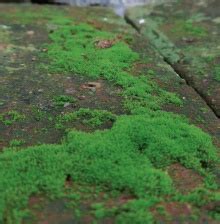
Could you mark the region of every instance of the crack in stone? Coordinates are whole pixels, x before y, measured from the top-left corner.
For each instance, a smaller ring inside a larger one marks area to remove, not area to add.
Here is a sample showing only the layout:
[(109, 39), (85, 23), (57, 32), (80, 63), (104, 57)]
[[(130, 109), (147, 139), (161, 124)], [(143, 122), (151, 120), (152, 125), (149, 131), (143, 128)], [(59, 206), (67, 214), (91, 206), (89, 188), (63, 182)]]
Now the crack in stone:
[[(198, 95), (205, 103), (215, 115), (218, 120), (220, 117), (219, 113), (207, 97), (197, 88), (193, 82), (186, 74), (181, 68), (180, 70), (181, 65), (178, 60), (181, 58), (176, 58), (175, 56), (174, 60), (171, 55), (169, 55), (170, 50), (172, 52), (176, 50), (175, 54), (178, 56), (178, 49), (176, 49), (174, 45), (169, 42), (167, 42), (166, 36), (162, 34), (162, 35), (154, 28), (156, 27), (150, 27), (149, 25), (148, 29), (151, 29), (151, 38), (149, 38), (150, 42), (150, 43), (155, 49), (162, 57), (165, 63), (167, 63), (174, 71), (178, 76), (184, 80), (185, 80), (186, 84), (195, 91)], [(141, 26), (138, 25), (135, 20), (132, 19), (129, 15), (125, 13), (124, 18), (127, 24), (131, 26), (137, 33), (141, 35), (146, 35), (142, 32)], [(166, 46), (164, 50), (159, 50), (157, 45), (156, 43), (152, 43), (152, 39), (155, 37), (156, 38), (161, 38), (161, 42)]]

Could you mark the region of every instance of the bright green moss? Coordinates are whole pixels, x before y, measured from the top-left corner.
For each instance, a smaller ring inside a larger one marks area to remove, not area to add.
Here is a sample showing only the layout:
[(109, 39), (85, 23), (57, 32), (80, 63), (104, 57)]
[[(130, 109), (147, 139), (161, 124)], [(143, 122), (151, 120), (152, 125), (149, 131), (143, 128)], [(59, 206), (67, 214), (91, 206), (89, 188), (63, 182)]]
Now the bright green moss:
[(95, 203), (97, 204), (92, 204), (93, 213), (96, 218), (99, 219), (103, 218), (109, 215), (108, 213), (110, 212), (106, 209), (105, 208), (103, 204), (101, 203)]
[(148, 223), (146, 224), (156, 223), (153, 221), (155, 221), (153, 216), (150, 211), (151, 206), (160, 201), (157, 199), (152, 198), (149, 200), (138, 199), (136, 200), (132, 200), (125, 204), (118, 207), (117, 206), (110, 208), (106, 207), (101, 203), (97, 203), (92, 205), (92, 212), (97, 219), (99, 220), (103, 218), (110, 217), (114, 217), (115, 219), (115, 223), (122, 224), (124, 223), (129, 224), (137, 223), (144, 224)]
[[(97, 30), (85, 24), (77, 25), (69, 25), (64, 18), (61, 27), (56, 27), (50, 36), (51, 40), (46, 56), (51, 60), (49, 67), (50, 71), (85, 76), (92, 78), (103, 78), (122, 87), (125, 107), (130, 111), (132, 115), (116, 116), (107, 111), (83, 109), (72, 113), (68, 113), (58, 118), (58, 123), (62, 125), (66, 122), (71, 122), (79, 119), (88, 124), (94, 126), (100, 125), (106, 121), (115, 121), (112, 129), (90, 133), (81, 132), (74, 130), (69, 133), (66, 141), (59, 145), (42, 145), (21, 150), (11, 149), (6, 149), (0, 156), (0, 223), (3, 219), (7, 223), (18, 223), (23, 215), (29, 197), (34, 194), (44, 193), (51, 196), (60, 195), (64, 192), (64, 184), (67, 176), (71, 176), (71, 180), (75, 183), (83, 183), (87, 185), (103, 187), (109, 191), (128, 192), (136, 198), (123, 206), (116, 217), (116, 223), (153, 223), (153, 217), (150, 211), (150, 207), (164, 198), (172, 198), (177, 192), (166, 169), (170, 164), (179, 163), (188, 168), (192, 168), (205, 177), (209, 176), (209, 170), (218, 164), (216, 149), (212, 144), (211, 137), (204, 133), (199, 129), (189, 124), (185, 119), (165, 112), (159, 111), (162, 104), (171, 102), (180, 105), (181, 101), (176, 96), (161, 89), (146, 75), (132, 76), (131, 71), (133, 63), (140, 58), (137, 53), (133, 52), (126, 43), (113, 34)], [(96, 217), (101, 218), (106, 215), (105, 209), (99, 205), (94, 212)], [(104, 40), (112, 41), (113, 45), (107, 48), (99, 48), (97, 43)], [(199, 200), (200, 195), (191, 195), (190, 200)], [(58, 99), (62, 104), (67, 102), (65, 96)], [(176, 200), (187, 200), (187, 198), (180, 197)], [(40, 118), (45, 115), (38, 114)]]
[[(50, 67), (51, 70), (57, 72), (70, 72), (78, 74), (92, 77), (96, 78), (101, 76), (113, 80), (117, 78), (114, 76), (119, 76), (122, 71), (131, 67), (131, 63), (138, 59), (138, 55), (131, 50), (126, 44), (116, 39), (117, 37), (109, 33), (97, 30), (86, 24), (80, 24), (82, 25), (69, 26), (65, 26), (51, 34), (50, 37), (53, 43), (48, 46), (48, 55), (52, 60)], [(116, 42), (113, 46), (105, 49), (99, 48), (95, 45), (98, 41), (107, 40), (111, 40)]]
[[(174, 94), (169, 93), (161, 89), (146, 76), (133, 76), (128, 72), (131, 70), (133, 62), (135, 62), (139, 57), (137, 53), (133, 52), (125, 42), (118, 40), (116, 36), (110, 33), (97, 30), (86, 24), (82, 24), (78, 25), (67, 25), (62, 27), (62, 29), (58, 29), (50, 35), (52, 42), (48, 47), (48, 56), (51, 60), (51, 64), (49, 66), (50, 71), (53, 72), (71, 73), (90, 77), (95, 79), (102, 77), (124, 88), (123, 96), (127, 99), (125, 105), (128, 105), (127, 100), (129, 100), (130, 107), (135, 107), (135, 102), (139, 103), (145, 107), (153, 109), (158, 109), (164, 103), (170, 103), (182, 104), (179, 98)], [(103, 48), (99, 48), (97, 43), (105, 40), (112, 41), (113, 45), (111, 47)]]
[(0, 190), (1, 194), (0, 201), (0, 217), (4, 217), (6, 211), (10, 213), (10, 217), (20, 214), (16, 210), (23, 208), (26, 204), (29, 196), (34, 193), (45, 192), (52, 195), (62, 192), (66, 176), (70, 175), (73, 181), (78, 183), (82, 182), (93, 185), (104, 186), (111, 190), (128, 191), (137, 197), (150, 199), (174, 194), (175, 190), (172, 184), (172, 180), (164, 170), (162, 169), (173, 163), (178, 162), (187, 167), (192, 168), (202, 174), (207, 174), (207, 168), (214, 167), (217, 161), (216, 151), (212, 144), (209, 136), (180, 118), (164, 112), (153, 113), (149, 116), (141, 115), (121, 116), (115, 123), (112, 129), (104, 131), (97, 131), (93, 133), (85, 133), (77, 131), (73, 131), (69, 133), (66, 143), (62, 145), (43, 145), (29, 148), (16, 152), (12, 150), (7, 150), (0, 155)]

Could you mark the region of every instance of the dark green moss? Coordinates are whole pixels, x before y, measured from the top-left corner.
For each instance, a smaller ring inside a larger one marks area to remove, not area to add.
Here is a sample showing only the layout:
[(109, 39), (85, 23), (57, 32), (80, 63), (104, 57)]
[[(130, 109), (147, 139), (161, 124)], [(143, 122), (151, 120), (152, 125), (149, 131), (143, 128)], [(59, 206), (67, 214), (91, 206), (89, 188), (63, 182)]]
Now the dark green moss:
[[(53, 19), (57, 26), (50, 35), (51, 43), (47, 46), (48, 50), (44, 55), (50, 59), (49, 70), (53, 72), (85, 76), (96, 79), (103, 78), (121, 87), (125, 106), (129, 111), (130, 115), (116, 116), (107, 111), (83, 109), (72, 113), (68, 113), (58, 118), (58, 124), (68, 123), (80, 118), (84, 123), (95, 126), (107, 121), (115, 121), (113, 127), (108, 130), (86, 133), (73, 130), (69, 132), (66, 141), (59, 145), (42, 145), (19, 150), (15, 148), (7, 148), (0, 156), (0, 222), (11, 223), (19, 223), (22, 216), (24, 216), (29, 197), (34, 194), (45, 194), (49, 196), (64, 196), (64, 184), (68, 176), (75, 183), (84, 184), (90, 186), (100, 186), (110, 192), (127, 192), (135, 198), (121, 207), (116, 213), (114, 209), (109, 211), (99, 204), (92, 208), (96, 218), (102, 218), (107, 215), (117, 214), (116, 223), (153, 223), (153, 217), (150, 210), (152, 206), (166, 198), (174, 198), (179, 201), (190, 201), (197, 202), (207, 195), (210, 187), (215, 185), (214, 179), (210, 173), (211, 169), (219, 164), (216, 148), (213, 146), (211, 137), (189, 123), (183, 118), (170, 113), (160, 111), (160, 107), (165, 103), (174, 103), (181, 106), (181, 100), (174, 94), (165, 91), (158, 87), (151, 79), (154, 74), (152, 73), (133, 76), (131, 72), (133, 63), (140, 59), (138, 54), (132, 51), (125, 41), (113, 34), (95, 29), (87, 24), (73, 25), (64, 20), (57, 22)], [(174, 163), (181, 163), (184, 167), (193, 169), (206, 178), (208, 184), (200, 194), (194, 192), (189, 196), (184, 197), (178, 193), (174, 186), (171, 178), (166, 171), (167, 167)], [(53, 102), (70, 103), (64, 96)], [(208, 194), (209, 200), (217, 200), (217, 193)], [(111, 44), (106, 47), (99, 47), (104, 40)], [(46, 115), (37, 112), (38, 118), (40, 119)], [(172, 58), (177, 60), (175, 53)], [(76, 212), (80, 215), (79, 208)]]
[(48, 116), (47, 112), (35, 106), (33, 106), (32, 109), (32, 115), (36, 121), (40, 121), (47, 118)]

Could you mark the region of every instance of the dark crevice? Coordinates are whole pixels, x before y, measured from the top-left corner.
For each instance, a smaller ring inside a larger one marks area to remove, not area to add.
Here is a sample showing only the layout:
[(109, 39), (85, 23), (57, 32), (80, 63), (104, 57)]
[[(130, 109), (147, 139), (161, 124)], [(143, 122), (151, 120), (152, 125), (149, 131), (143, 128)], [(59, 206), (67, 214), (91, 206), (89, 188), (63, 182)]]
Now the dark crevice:
[(36, 4), (46, 4), (61, 5), (67, 5), (67, 3), (52, 1), (54, 0), (31, 0), (31, 3)]
[(195, 85), (194, 83), (193, 85), (193, 80), (192, 80), (186, 75), (184, 71), (181, 71), (183, 70), (179, 68), (179, 64), (176, 64), (174, 65), (170, 63), (164, 58), (164, 61), (170, 65), (173, 69), (181, 78), (185, 80), (186, 84), (190, 87), (194, 89), (194, 90), (202, 99), (210, 109), (215, 115), (218, 118), (220, 118), (219, 114), (218, 112), (209, 99), (207, 99), (207, 96), (198, 89)]
[(67, 174), (66, 177), (66, 182), (68, 182), (72, 181), (71, 175), (69, 174)]
[(138, 27), (134, 21), (128, 16), (125, 14), (124, 17), (124, 19), (128, 25), (130, 25), (134, 30), (135, 28), (136, 32), (138, 32), (140, 35), (141, 31), (140, 27)]

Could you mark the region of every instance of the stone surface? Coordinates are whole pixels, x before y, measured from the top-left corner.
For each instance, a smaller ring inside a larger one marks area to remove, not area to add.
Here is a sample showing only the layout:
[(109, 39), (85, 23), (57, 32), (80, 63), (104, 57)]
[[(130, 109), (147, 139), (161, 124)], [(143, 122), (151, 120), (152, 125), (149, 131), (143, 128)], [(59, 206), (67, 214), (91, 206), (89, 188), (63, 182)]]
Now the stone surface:
[[(160, 87), (177, 95), (183, 102), (182, 106), (169, 103), (164, 104), (162, 110), (185, 116), (189, 121), (210, 134), (217, 146), (220, 138), (220, 124), (219, 119), (201, 95), (195, 90), (195, 86), (185, 81), (177, 73), (177, 66), (182, 66), (182, 58), (174, 63), (170, 58), (175, 59), (176, 55), (170, 55), (166, 56), (166, 52), (159, 50), (157, 45), (153, 43), (150, 35), (145, 35), (147, 20), (154, 21), (158, 26), (151, 28), (161, 34), (165, 44), (169, 43), (167, 50), (173, 49), (179, 58), (183, 52), (185, 59), (190, 56), (200, 65), (201, 45), (206, 48), (204, 52), (209, 55), (208, 49), (211, 53), (219, 54), (214, 49), (218, 40), (214, 38), (218, 35), (217, 23), (218, 13), (213, 11), (206, 7), (204, 11), (214, 19), (212, 23), (209, 18), (207, 24), (203, 24), (203, 20), (199, 21), (199, 25), (206, 26), (213, 32), (217, 32), (210, 41), (210, 47), (206, 45), (207, 41), (198, 29), (192, 31), (200, 34), (199, 40), (194, 36), (182, 34), (178, 31), (178, 37), (174, 36), (166, 27), (180, 15), (180, 21), (185, 20), (184, 13), (180, 8), (192, 6), (188, 0), (177, 4), (167, 4), (154, 8), (150, 6), (139, 11), (131, 11), (129, 15), (131, 19), (137, 21), (136, 27), (141, 26), (142, 36), (138, 33), (121, 18), (116, 16), (110, 9), (102, 8), (49, 7), (26, 5), (0, 5), (0, 37), (1, 41), (0, 48), (0, 103), (0, 114), (7, 114), (6, 118), (12, 116), (7, 112), (16, 111), (23, 117), (9, 126), (0, 122), (0, 149), (10, 146), (31, 146), (44, 143), (60, 143), (65, 136), (66, 131), (55, 127), (59, 116), (83, 108), (106, 110), (119, 116), (131, 114), (123, 106), (122, 87), (102, 78), (94, 79), (73, 73), (69, 74), (60, 73), (52, 74), (41, 66), (50, 63), (40, 55), (49, 51), (44, 45), (50, 42), (48, 35), (58, 27), (48, 16), (48, 12), (57, 13), (61, 12), (74, 21), (74, 24), (85, 23), (94, 27), (98, 30), (108, 31), (120, 38), (125, 38), (129, 46), (140, 56), (139, 60), (135, 63), (130, 72), (134, 76), (145, 75)], [(118, 195), (114, 192), (100, 191), (99, 186), (72, 182), (70, 177), (67, 173), (64, 185), (64, 195), (57, 195), (59, 199), (49, 198), (44, 191), (30, 197), (27, 206), (32, 214), (27, 217), (25, 208), (21, 211), (22, 223), (92, 223), (96, 221), (99, 223), (115, 223), (115, 216), (102, 216), (103, 209), (95, 214), (94, 204), (102, 203), (114, 214), (115, 208), (122, 212), (129, 210), (122, 206), (137, 198), (125, 190)], [(157, 221), (172, 223), (178, 223), (183, 220), (183, 223), (191, 223), (193, 214), (202, 217), (198, 219), (198, 223), (216, 223), (209, 215), (210, 211), (217, 210), (215, 204), (210, 204), (209, 210), (205, 207), (200, 207), (193, 204), (177, 202), (169, 198), (165, 198), (163, 203), (158, 203), (158, 207), (164, 207), (171, 219), (165, 215), (155, 212), (157, 206), (152, 208), (152, 213)], [(173, 180), (175, 186), (180, 192), (191, 191), (204, 184), (204, 179), (192, 170), (175, 163), (163, 171), (168, 173)], [(210, 88), (210, 97), (216, 101), (211, 105), (218, 105), (218, 97), (214, 95), (215, 87), (220, 84), (213, 78), (213, 74), (206, 74), (202, 79), (194, 70), (199, 69), (193, 60), (189, 59), (189, 63), (184, 62), (187, 69), (187, 75), (195, 76), (195, 80), (201, 81)], [(91, 132), (101, 129), (107, 129), (112, 127), (112, 122), (107, 122), (98, 127), (90, 127), (81, 120), (70, 122), (65, 128)], [(108, 40), (99, 41), (95, 43), (103, 50), (111, 48), (115, 43)], [(10, 210), (6, 205), (5, 220), (10, 224)], [(194, 3), (192, 9), (200, 11), (202, 6)], [(62, 100), (60, 108), (55, 104), (57, 97)], [(205, 71), (209, 71), (209, 62), (203, 64)], [(188, 52), (188, 44), (192, 47), (192, 51)], [(208, 92), (202, 88), (204, 95)], [(202, 16), (197, 14), (197, 18), (201, 19)], [(68, 103), (65, 99), (72, 99)], [(102, 217), (98, 221), (96, 216)], [(195, 14), (190, 14), (190, 19)], [(206, 1), (198, 1), (202, 4)], [(212, 85), (208, 81), (212, 79)], [(183, 185), (187, 185), (186, 190)]]
[[(193, 87), (206, 102), (216, 115), (218, 117), (220, 117), (220, 96), (219, 47), (220, 44), (219, 39), (220, 32), (219, 25), (217, 22), (220, 14), (220, 8), (219, 1), (214, 0), (210, 1), (203, 0), (199, 1), (180, 1), (168, 2), (155, 7), (154, 6), (150, 7), (149, 6), (128, 10), (127, 15), (139, 28), (143, 34), (151, 40), (151, 42), (163, 56), (172, 66), (175, 70), (182, 78), (186, 79), (188, 84)], [(140, 19), (144, 20), (144, 24), (140, 24)]]

